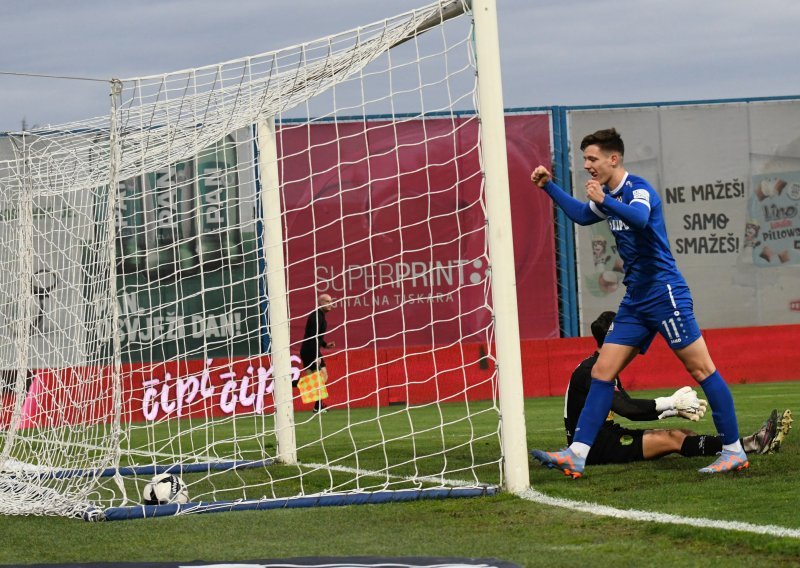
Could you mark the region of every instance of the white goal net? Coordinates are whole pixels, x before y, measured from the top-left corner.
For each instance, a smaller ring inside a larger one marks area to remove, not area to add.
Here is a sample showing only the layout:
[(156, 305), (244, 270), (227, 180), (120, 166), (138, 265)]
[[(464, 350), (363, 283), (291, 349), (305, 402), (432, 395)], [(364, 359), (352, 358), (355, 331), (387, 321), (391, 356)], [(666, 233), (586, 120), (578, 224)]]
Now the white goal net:
[[(10, 135), (4, 140), (14, 157), (0, 163), (0, 513), (122, 518), (203, 511), (401, 499), (491, 491), (505, 482), (498, 377), (487, 206), (473, 18), (463, 0), (445, 0), (412, 12), (312, 42), (220, 64), (156, 76), (112, 81), (110, 114), (104, 118)], [(188, 503), (144, 505), (145, 484), (161, 472), (179, 475), (188, 487)]]

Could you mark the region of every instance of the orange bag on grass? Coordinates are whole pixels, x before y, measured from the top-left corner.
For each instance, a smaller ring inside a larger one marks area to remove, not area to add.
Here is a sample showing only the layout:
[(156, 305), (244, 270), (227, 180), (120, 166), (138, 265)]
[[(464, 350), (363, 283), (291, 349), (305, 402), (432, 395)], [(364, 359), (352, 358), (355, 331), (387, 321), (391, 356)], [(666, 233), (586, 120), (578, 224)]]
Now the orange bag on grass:
[(325, 377), (320, 370), (304, 375), (299, 381), (297, 385), (300, 391), (301, 397), (303, 403), (310, 403), (325, 399), (329, 397), (325, 381)]

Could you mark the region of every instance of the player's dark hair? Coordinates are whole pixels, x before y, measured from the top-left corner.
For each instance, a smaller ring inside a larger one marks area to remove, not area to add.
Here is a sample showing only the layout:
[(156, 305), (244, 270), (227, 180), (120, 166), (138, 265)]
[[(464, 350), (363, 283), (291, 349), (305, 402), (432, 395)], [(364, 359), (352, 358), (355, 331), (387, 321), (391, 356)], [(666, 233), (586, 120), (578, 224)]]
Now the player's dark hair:
[(603, 311), (591, 325), (591, 330), (597, 344), (598, 348), (602, 346), (606, 335), (615, 317), (616, 313), (612, 311)]
[(615, 128), (611, 128), (597, 131), (584, 137), (579, 148), (583, 151), (587, 147), (591, 145), (596, 145), (602, 150), (606, 152), (617, 152), (624, 157), (624, 144), (620, 135)]

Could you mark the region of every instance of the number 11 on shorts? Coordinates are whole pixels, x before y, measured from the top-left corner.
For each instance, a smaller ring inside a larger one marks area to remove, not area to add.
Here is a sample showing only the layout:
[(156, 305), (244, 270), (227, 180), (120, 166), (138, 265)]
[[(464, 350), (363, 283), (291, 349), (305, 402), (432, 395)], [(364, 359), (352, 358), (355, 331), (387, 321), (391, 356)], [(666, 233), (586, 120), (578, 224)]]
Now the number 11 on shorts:
[(680, 333), (673, 317), (666, 320), (662, 320), (661, 324), (664, 328), (668, 341), (672, 344), (681, 342)]

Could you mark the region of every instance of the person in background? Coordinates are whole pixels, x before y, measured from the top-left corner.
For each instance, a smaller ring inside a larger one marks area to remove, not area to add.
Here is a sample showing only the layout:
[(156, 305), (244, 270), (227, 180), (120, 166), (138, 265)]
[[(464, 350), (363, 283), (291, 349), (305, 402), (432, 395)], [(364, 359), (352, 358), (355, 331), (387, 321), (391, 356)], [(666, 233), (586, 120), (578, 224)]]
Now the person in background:
[[(318, 296), (317, 301), (318, 309), (311, 313), (306, 322), (303, 340), (300, 352), (300, 356), (305, 371), (311, 373), (320, 370), (327, 385), (328, 379), (327, 369), (321, 350), (335, 348), (335, 342), (327, 342), (324, 337), (328, 327), (326, 314), (332, 310), (335, 305), (331, 296), (323, 293)], [(314, 403), (314, 413), (326, 413), (326, 407), (320, 399)]]

